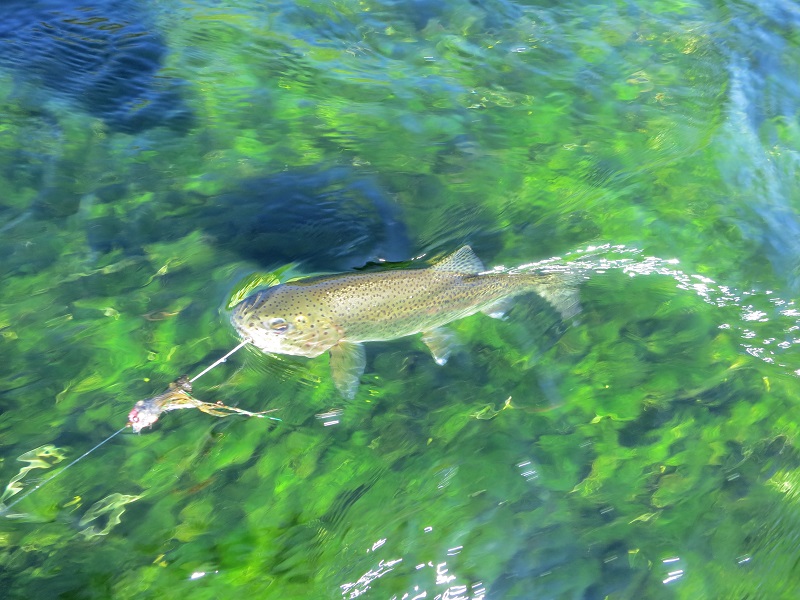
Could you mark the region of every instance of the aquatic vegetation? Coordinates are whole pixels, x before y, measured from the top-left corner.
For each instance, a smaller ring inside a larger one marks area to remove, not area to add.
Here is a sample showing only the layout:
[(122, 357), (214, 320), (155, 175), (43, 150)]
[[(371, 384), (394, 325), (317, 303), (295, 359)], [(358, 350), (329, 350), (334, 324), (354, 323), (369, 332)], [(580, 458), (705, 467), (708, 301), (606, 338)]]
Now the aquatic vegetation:
[[(343, 401), (330, 378), (328, 363), (242, 351), (204, 376), (201, 397), (262, 412), (279, 408), (282, 422), (266, 428), (260, 419), (217, 419), (189, 410), (135, 436), (128, 429), (13, 508), (26, 518), (4, 519), (0, 534), (0, 582), (10, 598), (61, 597), (133, 598), (246, 594), (261, 598), (570, 598), (788, 598), (797, 596), (797, 488), (800, 475), (796, 215), (797, 83), (800, 55), (791, 6), (781, 2), (424, 2), (278, 2), (158, 4), (143, 42), (159, 46), (139, 72), (162, 83), (147, 65), (163, 64), (168, 81), (181, 81), (197, 125), (181, 135), (159, 126), (134, 134), (87, 124), (88, 107), (57, 109), (58, 129), (14, 95), (12, 74), (0, 74), (0, 98), (7, 109), (0, 130), (0, 394), (1, 482), (13, 482), (2, 502), (10, 503), (123, 425), (133, 402), (165, 389), (180, 373), (198, 373), (236, 344), (229, 308), (255, 286), (354, 267), (370, 260), (427, 260), (470, 244), (485, 262), (503, 269), (574, 269), (586, 274), (576, 322), (567, 322), (542, 298), (519, 298), (503, 322), (472, 315), (451, 324), (458, 348), (440, 368), (415, 337), (368, 345), (360, 388), (352, 400)], [(371, 265), (357, 273), (408, 267), (407, 263)], [(267, 241), (250, 248), (239, 228)], [(25, 454), (48, 445), (61, 450), (51, 455)]]
[(0, 507), (8, 500), (23, 490), (25, 482), (23, 482), (32, 470), (37, 469), (49, 469), (63, 460), (65, 457), (63, 450), (50, 444), (48, 444), (24, 453), (17, 458), (18, 461), (26, 462), (29, 464), (22, 468), (8, 483), (0, 499)]
[[(87, 539), (95, 537), (108, 535), (113, 528), (120, 524), (121, 520), (121, 516), (125, 511), (125, 506), (130, 503), (140, 499), (140, 496), (127, 495), (116, 493), (112, 493), (91, 506), (81, 518), (79, 522), (79, 527), (86, 527), (79, 532)], [(105, 524), (101, 527), (93, 523), (105, 518)]]

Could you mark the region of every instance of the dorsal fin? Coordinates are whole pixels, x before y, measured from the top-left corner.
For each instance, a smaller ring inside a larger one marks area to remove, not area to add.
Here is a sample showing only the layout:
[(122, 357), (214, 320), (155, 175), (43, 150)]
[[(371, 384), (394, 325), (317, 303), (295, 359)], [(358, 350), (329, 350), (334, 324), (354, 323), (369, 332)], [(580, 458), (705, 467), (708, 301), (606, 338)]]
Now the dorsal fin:
[(431, 266), (432, 270), (451, 272), (466, 274), (477, 274), (486, 270), (482, 262), (474, 253), (469, 245), (465, 245), (458, 250)]

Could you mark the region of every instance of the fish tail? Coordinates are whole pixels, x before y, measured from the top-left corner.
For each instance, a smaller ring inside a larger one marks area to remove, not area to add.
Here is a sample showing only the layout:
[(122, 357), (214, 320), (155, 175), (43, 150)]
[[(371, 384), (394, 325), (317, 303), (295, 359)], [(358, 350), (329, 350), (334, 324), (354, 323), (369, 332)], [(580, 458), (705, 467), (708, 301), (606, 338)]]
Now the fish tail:
[(561, 315), (563, 319), (571, 319), (582, 311), (579, 294), (578, 285), (586, 279), (581, 273), (558, 273), (537, 274), (530, 284), (531, 289), (553, 306)]

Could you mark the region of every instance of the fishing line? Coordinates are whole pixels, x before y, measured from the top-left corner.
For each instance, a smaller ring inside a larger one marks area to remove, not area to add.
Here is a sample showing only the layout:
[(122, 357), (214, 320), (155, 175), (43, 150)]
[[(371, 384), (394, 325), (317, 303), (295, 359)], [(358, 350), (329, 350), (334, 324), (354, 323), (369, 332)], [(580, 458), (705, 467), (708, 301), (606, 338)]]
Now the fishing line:
[(36, 491), (60, 475), (65, 471), (99, 448), (104, 444), (126, 429), (128, 424), (121, 428), (97, 444), (92, 448), (68, 464), (60, 470), (57, 471), (10, 503), (0, 509), (0, 515), (5, 515), (11, 508)]
[[(4, 505), (0, 504), (0, 516), (6, 516), (10, 509), (30, 495), (40, 489), (74, 465), (95, 451), (116, 436), (121, 433), (131, 425), (126, 424), (77, 458), (36, 485), (8, 504)], [(252, 341), (248, 337), (227, 353), (189, 380), (192, 383), (219, 365), (226, 362), (229, 357), (246, 345)]]
[(248, 337), (222, 357), (204, 369), (199, 373), (189, 380), (191, 384), (220, 364), (226, 362), (228, 358), (240, 349), (252, 341)]

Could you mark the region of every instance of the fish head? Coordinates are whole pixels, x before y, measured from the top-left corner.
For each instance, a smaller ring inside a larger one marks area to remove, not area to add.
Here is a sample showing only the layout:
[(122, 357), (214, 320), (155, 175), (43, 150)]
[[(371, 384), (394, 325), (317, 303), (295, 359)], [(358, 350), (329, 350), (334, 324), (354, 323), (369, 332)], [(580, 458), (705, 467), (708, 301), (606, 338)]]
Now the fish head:
[(277, 285), (252, 295), (236, 306), (231, 316), (231, 323), (243, 339), (247, 339), (255, 346), (264, 352), (312, 357), (318, 356), (339, 342), (343, 334), (342, 330), (334, 325), (327, 317), (318, 313), (312, 297), (305, 295), (302, 288), (285, 285)]

